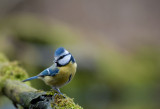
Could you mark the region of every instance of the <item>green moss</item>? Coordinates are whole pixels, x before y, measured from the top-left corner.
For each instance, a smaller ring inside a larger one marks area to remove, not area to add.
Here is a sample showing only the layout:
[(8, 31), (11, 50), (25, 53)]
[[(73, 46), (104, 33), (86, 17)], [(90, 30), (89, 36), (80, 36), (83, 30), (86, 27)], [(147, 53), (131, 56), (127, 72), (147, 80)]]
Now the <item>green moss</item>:
[(50, 90), (52, 91), (47, 91), (46, 94), (48, 95), (52, 95), (53, 97), (55, 93), (54, 90)]
[(20, 102), (20, 100), (19, 96), (14, 96), (16, 97), (16, 101)]
[(56, 95), (54, 99), (54, 101), (55, 102), (51, 103), (51, 106), (55, 108), (56, 109), (84, 109), (78, 105), (74, 103), (73, 99), (70, 98), (65, 95), (66, 98), (65, 98), (61, 95)]
[(0, 76), (5, 77), (7, 77), (14, 80), (22, 80), (26, 78), (27, 76), (27, 74), (25, 70), (19, 67), (17, 62), (11, 62), (13, 63), (8, 63), (3, 66), (0, 70)]
[(4, 62), (8, 62), (8, 58), (7, 60), (6, 56), (4, 56), (1, 52), (0, 55), (0, 63)]
[(41, 93), (45, 91), (39, 90), (35, 91), (39, 93)]
[[(0, 81), (1, 79), (0, 84), (0, 92), (2, 87), (3, 87), (3, 83), (8, 79), (14, 80), (18, 80), (21, 81), (27, 78), (28, 76), (25, 70), (21, 68), (18, 66), (18, 62), (17, 61), (11, 62), (9, 62), (7, 58), (2, 54), (0, 52)], [(29, 81), (27, 84), (30, 85)]]
[[(57, 94), (54, 98), (54, 102), (51, 103), (51, 107), (54, 107), (56, 109), (84, 109), (78, 105), (74, 103), (73, 99), (70, 98), (66, 96), (67, 95), (62, 96), (64, 95), (59, 95)], [(45, 93), (48, 95), (52, 95), (53, 97), (55, 93), (53, 89), (52, 91), (49, 91)], [(66, 97), (65, 99), (64, 96)]]

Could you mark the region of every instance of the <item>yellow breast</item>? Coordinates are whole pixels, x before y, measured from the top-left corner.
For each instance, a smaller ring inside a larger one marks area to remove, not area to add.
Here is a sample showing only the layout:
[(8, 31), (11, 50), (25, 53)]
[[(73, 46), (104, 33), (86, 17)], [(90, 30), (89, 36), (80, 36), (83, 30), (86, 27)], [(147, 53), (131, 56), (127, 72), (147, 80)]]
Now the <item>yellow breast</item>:
[(57, 67), (59, 68), (59, 73), (54, 76), (50, 77), (52, 76), (45, 76), (43, 80), (44, 80), (46, 84), (51, 86), (59, 88), (60, 87), (61, 87), (69, 82), (69, 80), (71, 80), (74, 76), (76, 72), (77, 64), (75, 63), (70, 62), (70, 63), (65, 66), (61, 67)]

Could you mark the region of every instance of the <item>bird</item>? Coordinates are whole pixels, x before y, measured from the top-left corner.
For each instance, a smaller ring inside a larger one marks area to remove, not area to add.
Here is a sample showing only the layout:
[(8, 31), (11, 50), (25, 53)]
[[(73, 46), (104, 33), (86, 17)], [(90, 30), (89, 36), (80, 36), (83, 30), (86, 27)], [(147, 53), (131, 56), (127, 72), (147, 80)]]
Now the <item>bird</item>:
[(48, 85), (52, 87), (52, 89), (56, 91), (56, 93), (63, 95), (63, 93), (61, 93), (60, 89), (58, 89), (65, 85), (69, 83), (73, 78), (75, 75), (77, 67), (77, 64), (72, 54), (63, 47), (58, 47), (60, 48), (57, 48), (54, 54), (54, 57), (53, 64), (49, 67), (41, 72), (37, 75), (24, 80), (22, 81), (24, 82), (36, 79), (40, 79), (42, 80)]

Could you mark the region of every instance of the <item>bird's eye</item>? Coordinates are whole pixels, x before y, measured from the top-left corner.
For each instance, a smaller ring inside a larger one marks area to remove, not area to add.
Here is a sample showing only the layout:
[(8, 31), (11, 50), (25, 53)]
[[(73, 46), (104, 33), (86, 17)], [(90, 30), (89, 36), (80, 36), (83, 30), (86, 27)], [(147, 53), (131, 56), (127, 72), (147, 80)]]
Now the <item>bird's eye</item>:
[(62, 59), (65, 55), (61, 56), (60, 56), (58, 60)]

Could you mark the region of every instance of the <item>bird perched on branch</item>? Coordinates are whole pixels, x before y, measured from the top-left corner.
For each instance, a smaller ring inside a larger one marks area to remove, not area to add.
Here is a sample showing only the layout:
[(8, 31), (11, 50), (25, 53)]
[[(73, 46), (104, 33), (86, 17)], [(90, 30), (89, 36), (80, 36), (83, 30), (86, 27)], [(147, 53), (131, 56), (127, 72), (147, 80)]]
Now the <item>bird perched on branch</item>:
[(65, 48), (61, 47), (59, 48), (55, 51), (53, 65), (43, 71), (36, 76), (31, 77), (25, 80), (22, 81), (24, 82), (29, 81), (35, 79), (41, 79), (48, 85), (52, 87), (52, 89), (53, 89), (60, 94), (64, 95), (60, 92), (59, 88), (70, 82), (74, 76), (76, 72), (77, 65), (74, 58), (71, 53), (68, 52)]

